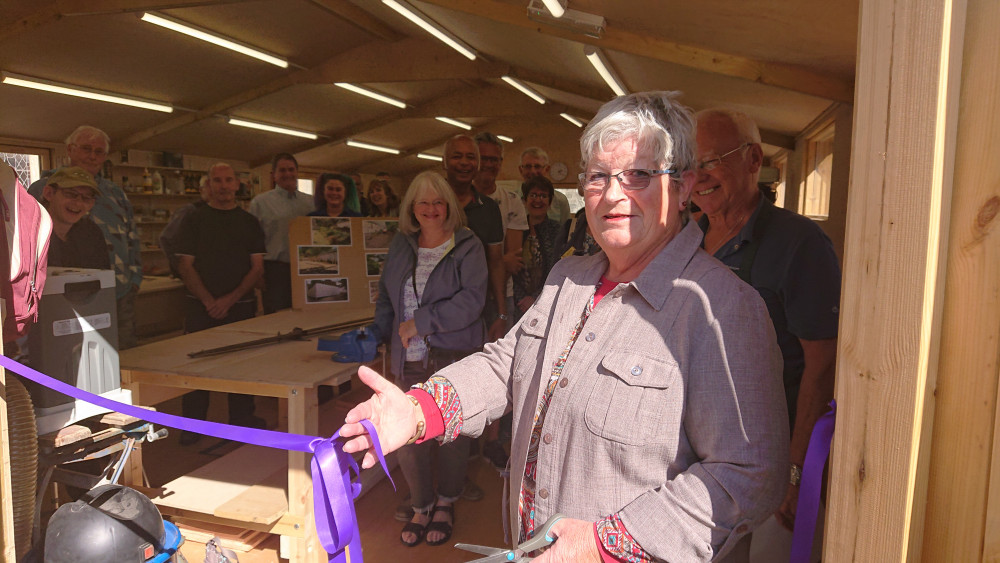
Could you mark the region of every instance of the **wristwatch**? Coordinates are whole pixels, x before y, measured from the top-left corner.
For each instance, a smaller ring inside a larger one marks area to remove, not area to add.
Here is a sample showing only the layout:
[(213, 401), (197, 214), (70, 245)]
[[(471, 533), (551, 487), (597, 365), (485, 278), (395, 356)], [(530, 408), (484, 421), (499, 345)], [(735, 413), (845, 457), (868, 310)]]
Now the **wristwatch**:
[(794, 463), (790, 463), (790, 476), (789, 483), (793, 486), (799, 486), (801, 481), (802, 475), (802, 467)]
[(504, 321), (508, 320), (509, 316), (507, 314), (499, 313), (498, 316), (499, 319)]

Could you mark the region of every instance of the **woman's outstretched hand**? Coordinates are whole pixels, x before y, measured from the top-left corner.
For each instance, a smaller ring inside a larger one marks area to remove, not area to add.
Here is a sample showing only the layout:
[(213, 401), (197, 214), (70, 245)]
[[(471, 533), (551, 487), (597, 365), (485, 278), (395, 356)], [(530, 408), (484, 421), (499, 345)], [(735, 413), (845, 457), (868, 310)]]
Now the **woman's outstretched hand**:
[(416, 430), (417, 420), (415, 408), (411, 402), (397, 386), (366, 366), (360, 366), (358, 372), (361, 381), (375, 392), (371, 398), (350, 410), (345, 418), (345, 423), (340, 430), (340, 435), (348, 440), (343, 447), (343, 451), (349, 453), (367, 450), (362, 462), (362, 468), (370, 468), (376, 464), (372, 439), (359, 422), (364, 419), (370, 420), (377, 432), (383, 454), (387, 454), (398, 449), (408, 441)]

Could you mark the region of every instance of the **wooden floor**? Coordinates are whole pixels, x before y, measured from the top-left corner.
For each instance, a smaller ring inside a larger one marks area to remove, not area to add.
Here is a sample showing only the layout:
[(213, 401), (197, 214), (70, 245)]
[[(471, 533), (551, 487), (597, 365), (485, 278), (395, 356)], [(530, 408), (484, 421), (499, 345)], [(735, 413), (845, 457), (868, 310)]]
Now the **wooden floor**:
[[(399, 468), (391, 473), (399, 492), (394, 491), (388, 479), (382, 479), (370, 490), (364, 491), (356, 506), (362, 537), (363, 554), (366, 563), (392, 562), (435, 563), (462, 562), (477, 559), (476, 555), (453, 548), (453, 543), (462, 542), (499, 547), (503, 545), (503, 532), (500, 513), (503, 482), (497, 471), (481, 458), (470, 460), (469, 476), (485, 490), (485, 498), (476, 502), (461, 500), (456, 503), (456, 522), (453, 538), (448, 544), (434, 547), (422, 544), (409, 549), (398, 540), (403, 524), (393, 518), (396, 507), (408, 490)], [(193, 446), (183, 447), (178, 444), (179, 432), (174, 432), (166, 439), (144, 446), (144, 465), (150, 483), (156, 487), (234, 450), (239, 444), (222, 442), (214, 438), (206, 437)], [(257, 397), (257, 414), (264, 417), (273, 428), (277, 420), (277, 399)], [(180, 398), (158, 405), (161, 411), (180, 414)], [(355, 380), (354, 391), (337, 399), (364, 400), (366, 394)], [(212, 393), (210, 407), (225, 409), (226, 400), (222, 394)], [(209, 420), (225, 421), (224, 413), (210, 410)], [(340, 421), (323, 420), (320, 425), (327, 428), (339, 426)], [(381, 467), (367, 470), (382, 472)]]

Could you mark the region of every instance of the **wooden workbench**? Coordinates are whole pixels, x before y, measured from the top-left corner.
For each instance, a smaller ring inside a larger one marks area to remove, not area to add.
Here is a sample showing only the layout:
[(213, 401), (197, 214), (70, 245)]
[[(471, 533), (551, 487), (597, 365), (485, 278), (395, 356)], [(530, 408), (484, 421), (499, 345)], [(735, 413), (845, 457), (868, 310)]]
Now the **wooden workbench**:
[[(124, 351), (120, 356), (123, 387), (131, 390), (135, 404), (153, 405), (197, 389), (283, 398), (279, 419), (287, 420), (287, 432), (317, 436), (320, 430), (317, 395), (318, 385), (337, 385), (351, 379), (359, 364), (332, 362), (330, 353), (316, 351), (316, 339), (287, 342), (200, 359), (187, 358), (188, 353), (275, 335), (298, 327), (304, 329), (369, 318), (372, 308), (336, 309), (323, 307), (284, 311), (162, 341)], [(327, 562), (327, 557), (316, 538), (312, 511), (312, 488), (308, 454), (300, 452), (283, 453), (269, 448), (244, 447), (193, 474), (168, 484), (157, 503), (165, 513), (201, 521), (280, 534), (291, 562)], [(141, 475), (141, 466), (133, 467), (132, 476)], [(136, 464), (141, 464), (141, 456), (133, 455)]]

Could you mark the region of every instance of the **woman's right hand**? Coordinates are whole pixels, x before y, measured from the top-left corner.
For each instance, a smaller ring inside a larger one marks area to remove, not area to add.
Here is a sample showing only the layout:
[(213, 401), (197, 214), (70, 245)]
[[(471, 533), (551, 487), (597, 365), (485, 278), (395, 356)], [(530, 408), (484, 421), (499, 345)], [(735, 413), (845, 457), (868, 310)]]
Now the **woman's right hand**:
[(340, 435), (348, 439), (343, 448), (343, 452), (350, 453), (367, 450), (362, 462), (362, 468), (370, 468), (377, 463), (372, 439), (360, 422), (366, 418), (373, 424), (377, 433), (383, 454), (387, 454), (398, 449), (406, 443), (416, 431), (417, 423), (417, 414), (414, 405), (397, 386), (369, 368), (362, 366), (357, 370), (361, 381), (375, 392), (371, 398), (350, 410), (345, 418), (345, 423), (340, 430)]

